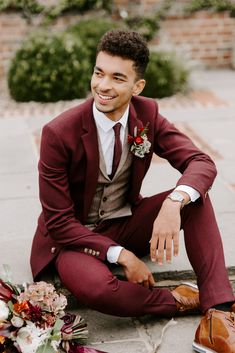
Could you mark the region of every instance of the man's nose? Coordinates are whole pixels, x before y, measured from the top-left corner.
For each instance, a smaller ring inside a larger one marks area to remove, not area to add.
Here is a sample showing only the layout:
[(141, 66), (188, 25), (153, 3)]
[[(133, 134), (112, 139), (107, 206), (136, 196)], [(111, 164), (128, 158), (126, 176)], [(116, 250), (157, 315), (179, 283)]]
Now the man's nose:
[(104, 91), (110, 90), (112, 88), (111, 79), (107, 77), (104, 77), (100, 80), (99, 84), (99, 88)]

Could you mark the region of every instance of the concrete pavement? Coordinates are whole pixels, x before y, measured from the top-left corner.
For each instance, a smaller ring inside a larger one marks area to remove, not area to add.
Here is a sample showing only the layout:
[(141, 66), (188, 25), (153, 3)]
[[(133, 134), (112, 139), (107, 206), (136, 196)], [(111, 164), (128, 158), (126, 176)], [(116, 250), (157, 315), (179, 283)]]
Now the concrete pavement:
[[(17, 283), (32, 280), (29, 265), (29, 254), (32, 239), (40, 209), (38, 198), (37, 173), (38, 147), (38, 141), (42, 125), (64, 110), (79, 103), (81, 101), (63, 102), (52, 104), (40, 104), (32, 102), (25, 104), (18, 104), (13, 102), (6, 96), (0, 95), (0, 236), (1, 241), (0, 254), (0, 274), (2, 264), (8, 264), (12, 272), (12, 280)], [(216, 214), (223, 238), (226, 262), (232, 281), (235, 275), (235, 149), (235, 71), (223, 70), (219, 71), (197, 71), (193, 73), (191, 78), (193, 91), (186, 96), (178, 95), (174, 97), (159, 100), (161, 113), (167, 117), (190, 136), (198, 146), (210, 154), (215, 161), (218, 169), (218, 176), (210, 194), (213, 201)], [(79, 312), (87, 320), (89, 327), (89, 344), (112, 353), (153, 353), (153, 348), (160, 338), (163, 327), (167, 324), (168, 320), (158, 320), (150, 317), (138, 318), (117, 318), (98, 313), (79, 306)], [(156, 352), (163, 353), (192, 352), (191, 343), (200, 318), (194, 317), (176, 319), (177, 324), (171, 325), (166, 329), (161, 346)], [(178, 174), (166, 162), (155, 158), (145, 179), (142, 190), (143, 195), (150, 195), (168, 188), (174, 187)], [(180, 256), (174, 260), (171, 265), (158, 266), (150, 264), (156, 278), (160, 280), (159, 285), (175, 285), (180, 280), (192, 278), (193, 273), (185, 253), (182, 235)]]

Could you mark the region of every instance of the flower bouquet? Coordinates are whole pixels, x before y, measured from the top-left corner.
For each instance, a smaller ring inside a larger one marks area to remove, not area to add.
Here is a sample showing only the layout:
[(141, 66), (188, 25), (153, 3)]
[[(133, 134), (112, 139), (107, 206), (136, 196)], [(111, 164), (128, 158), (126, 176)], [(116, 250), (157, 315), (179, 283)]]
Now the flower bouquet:
[(0, 279), (0, 353), (53, 353), (57, 352), (78, 353), (105, 353), (94, 349), (82, 346), (86, 341), (88, 334), (87, 325), (80, 315), (65, 313), (64, 310), (67, 304), (67, 300), (65, 296), (56, 292), (53, 285), (42, 281), (20, 287), (14, 285), (9, 282), (6, 282)]

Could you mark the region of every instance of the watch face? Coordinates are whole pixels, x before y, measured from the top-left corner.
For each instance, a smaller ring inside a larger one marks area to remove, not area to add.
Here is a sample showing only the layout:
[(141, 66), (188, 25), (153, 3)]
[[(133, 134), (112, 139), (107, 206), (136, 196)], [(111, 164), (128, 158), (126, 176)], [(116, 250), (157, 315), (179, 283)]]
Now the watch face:
[(184, 201), (184, 198), (181, 194), (177, 193), (173, 193), (169, 195), (169, 196), (172, 200), (181, 202)]

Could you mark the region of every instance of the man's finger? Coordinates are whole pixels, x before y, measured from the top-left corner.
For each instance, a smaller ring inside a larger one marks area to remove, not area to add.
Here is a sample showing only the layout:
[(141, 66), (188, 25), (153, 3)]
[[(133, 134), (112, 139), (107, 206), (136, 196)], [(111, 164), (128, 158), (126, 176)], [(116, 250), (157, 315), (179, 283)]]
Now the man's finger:
[(157, 260), (156, 247), (157, 249), (158, 238), (154, 237), (155, 238), (151, 238), (150, 243), (150, 253), (151, 261), (156, 262)]
[(166, 260), (167, 262), (171, 262), (172, 258), (172, 238), (170, 237), (168, 237), (166, 241)]
[(173, 246), (174, 256), (178, 256), (179, 252), (179, 233), (176, 233), (178, 234), (174, 237), (173, 242)]
[(150, 284), (148, 280), (144, 280), (143, 282), (143, 286), (146, 288), (149, 288)]
[(162, 239), (159, 239), (157, 250), (157, 261), (159, 265), (162, 265), (163, 264), (164, 254), (165, 242), (165, 238), (160, 238)]

